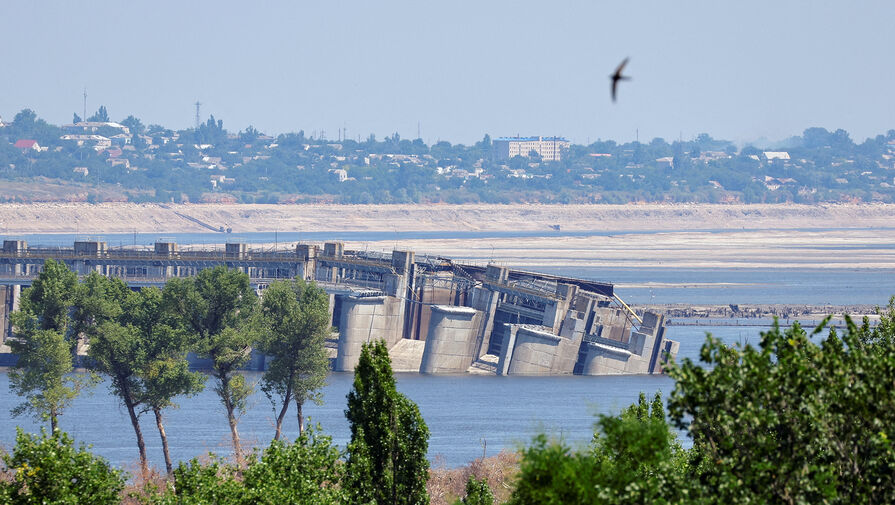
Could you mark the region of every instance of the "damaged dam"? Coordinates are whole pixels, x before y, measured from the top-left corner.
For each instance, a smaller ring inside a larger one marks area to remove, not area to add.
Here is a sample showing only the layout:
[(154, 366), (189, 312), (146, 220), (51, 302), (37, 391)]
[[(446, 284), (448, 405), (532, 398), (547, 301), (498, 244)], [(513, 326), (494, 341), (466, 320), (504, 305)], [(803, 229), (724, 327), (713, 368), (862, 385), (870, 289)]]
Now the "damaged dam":
[[(134, 287), (163, 285), (170, 278), (194, 275), (204, 268), (222, 265), (244, 271), (260, 294), (271, 281), (298, 277), (315, 282), (328, 292), (333, 326), (338, 335), (334, 343), (334, 371), (353, 371), (363, 343), (373, 339), (385, 339), (397, 370), (434, 374), (487, 373), (502, 375), (564, 375), (661, 374), (664, 360), (677, 354), (678, 342), (665, 338), (665, 319), (661, 313), (634, 310), (617, 297), (610, 283), (519, 270), (496, 264), (478, 265), (401, 250), (384, 253), (345, 249), (342, 242), (328, 242), (322, 245), (301, 243), (288, 250), (256, 250), (243, 243), (228, 243), (222, 248), (185, 249), (172, 242), (156, 242), (151, 249), (122, 248), (112, 249), (99, 240), (75, 241), (72, 248), (29, 247), (23, 240), (5, 240), (0, 255), (0, 325), (3, 341), (10, 335), (9, 313), (17, 309), (21, 290), (35, 278), (46, 259), (60, 260), (81, 276), (95, 271), (103, 275), (118, 277)], [(264, 369), (264, 355), (255, 355), (250, 367)]]

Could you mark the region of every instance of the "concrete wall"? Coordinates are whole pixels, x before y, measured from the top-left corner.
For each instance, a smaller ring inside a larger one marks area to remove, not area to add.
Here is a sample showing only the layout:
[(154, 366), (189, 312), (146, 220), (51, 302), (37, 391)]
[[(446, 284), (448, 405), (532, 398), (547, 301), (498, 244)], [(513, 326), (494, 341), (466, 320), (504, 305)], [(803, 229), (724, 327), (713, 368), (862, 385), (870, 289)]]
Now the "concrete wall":
[(540, 329), (520, 325), (515, 332), (514, 344), (510, 356), (508, 348), (503, 354), (509, 355), (509, 366), (505, 369), (507, 374), (516, 375), (543, 375), (572, 374), (577, 357), (578, 349), (574, 342), (570, 340)]
[(582, 372), (583, 375), (613, 375), (626, 373), (628, 363), (632, 358), (636, 360), (636, 357), (629, 351), (619, 347), (599, 343), (589, 342), (586, 344), (586, 352), (583, 363)]
[(353, 371), (358, 361), (363, 343), (377, 339), (385, 339), (387, 345), (390, 349), (401, 337), (403, 328), (402, 311), (401, 313), (402, 300), (393, 297), (381, 296), (360, 297), (356, 296), (347, 296), (342, 298), (338, 352), (335, 365), (335, 371)]
[(423, 373), (464, 373), (476, 358), (476, 334), (482, 318), (482, 313), (468, 307), (460, 307), (445, 305), (433, 305), (431, 309), (431, 313), (423, 356), (419, 371)]
[(13, 290), (12, 286), (0, 286), (0, 345), (4, 344), (9, 328), (9, 315), (11, 311)]
[(494, 319), (499, 297), (496, 292), (477, 286), (471, 291), (471, 306), (483, 313), (481, 327), (477, 337), (476, 359), (480, 358), (488, 352), (494, 328)]
[(588, 333), (612, 340), (627, 342), (629, 335), (629, 320), (623, 309), (612, 307), (599, 307), (594, 310), (594, 318), (593, 327), (589, 329)]
[(664, 339), (664, 316), (646, 311), (642, 317), (643, 321), (638, 330), (633, 331), (625, 338), (617, 339), (617, 332), (609, 332), (610, 338), (603, 327), (603, 337), (591, 337), (592, 341), (585, 344), (585, 352), (581, 372), (585, 375), (636, 374), (647, 374), (662, 373), (662, 363), (666, 353), (671, 356), (675, 356), (679, 347), (679, 342)]

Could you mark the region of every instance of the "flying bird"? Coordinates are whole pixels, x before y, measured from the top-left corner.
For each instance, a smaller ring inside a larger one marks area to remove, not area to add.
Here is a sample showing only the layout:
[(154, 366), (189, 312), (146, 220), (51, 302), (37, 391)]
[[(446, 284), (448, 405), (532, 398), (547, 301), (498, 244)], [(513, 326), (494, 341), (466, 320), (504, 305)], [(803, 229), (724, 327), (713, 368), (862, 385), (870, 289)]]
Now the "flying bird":
[(616, 102), (617, 86), (619, 81), (624, 80), (630, 80), (630, 76), (623, 76), (622, 73), (624, 68), (628, 62), (630, 58), (625, 58), (618, 66), (615, 71), (610, 77), (612, 82), (611, 87), (611, 94), (613, 102)]

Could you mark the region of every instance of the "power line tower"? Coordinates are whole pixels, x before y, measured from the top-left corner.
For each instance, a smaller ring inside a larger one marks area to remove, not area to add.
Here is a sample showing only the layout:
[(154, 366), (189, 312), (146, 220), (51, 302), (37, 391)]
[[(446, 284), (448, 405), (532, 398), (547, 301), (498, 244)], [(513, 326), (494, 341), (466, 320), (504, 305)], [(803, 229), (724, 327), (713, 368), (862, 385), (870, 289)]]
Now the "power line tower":
[(198, 100), (195, 104), (196, 111), (195, 114), (195, 126), (197, 130), (198, 130), (201, 124), (200, 113), (200, 108), (201, 104)]

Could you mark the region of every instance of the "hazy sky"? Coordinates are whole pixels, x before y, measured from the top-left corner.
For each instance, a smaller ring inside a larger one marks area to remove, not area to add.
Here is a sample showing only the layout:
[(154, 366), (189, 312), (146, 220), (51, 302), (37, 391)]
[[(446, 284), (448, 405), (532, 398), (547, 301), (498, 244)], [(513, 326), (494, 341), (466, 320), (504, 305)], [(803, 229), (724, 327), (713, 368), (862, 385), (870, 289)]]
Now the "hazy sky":
[[(52, 123), (62, 124), (83, 108), (83, 89), (87, 87), (89, 115), (103, 103), (115, 121), (134, 113), (146, 123), (184, 129), (194, 123), (196, 101), (202, 101), (202, 119), (213, 113), (232, 132), (251, 125), (267, 133), (324, 131), (332, 139), (344, 125), (350, 137), (397, 133), (415, 139), (419, 122), (423, 140), (471, 143), (485, 135), (563, 135), (579, 143), (598, 138), (631, 141), (639, 129), (639, 140), (690, 138), (701, 132), (736, 141), (788, 137), (812, 126), (847, 129), (857, 141), (895, 127), (895, 3), (891, 1), (534, 1), (255, 1), (3, 1), (0, 7), (0, 115), (6, 121), (27, 106)], [(617, 104), (610, 101), (608, 75), (628, 55), (631, 81), (622, 83)]]

